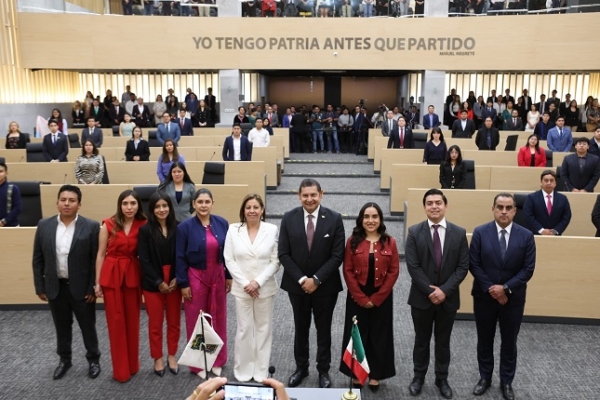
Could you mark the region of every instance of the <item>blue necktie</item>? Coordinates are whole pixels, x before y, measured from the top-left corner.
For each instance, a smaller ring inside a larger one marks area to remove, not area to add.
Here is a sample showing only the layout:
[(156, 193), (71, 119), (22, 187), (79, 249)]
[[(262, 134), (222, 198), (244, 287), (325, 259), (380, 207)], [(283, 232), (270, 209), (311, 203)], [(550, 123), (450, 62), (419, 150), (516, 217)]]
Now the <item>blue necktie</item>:
[(506, 239), (505, 234), (506, 236), (507, 231), (504, 229), (502, 229), (500, 233), (501, 233), (500, 239), (499, 242), (502, 260), (506, 259), (505, 258), (507, 246)]
[(487, 143), (488, 149), (491, 149), (492, 145), (491, 135), (491, 131), (488, 130), (487, 133)]

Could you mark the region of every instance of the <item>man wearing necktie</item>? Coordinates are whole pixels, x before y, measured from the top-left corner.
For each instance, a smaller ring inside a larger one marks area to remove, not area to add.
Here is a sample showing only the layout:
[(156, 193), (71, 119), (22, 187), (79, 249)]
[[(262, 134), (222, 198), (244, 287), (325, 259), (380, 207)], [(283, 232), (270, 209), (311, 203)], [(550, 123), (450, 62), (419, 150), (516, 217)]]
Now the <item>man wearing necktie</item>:
[(66, 162), (69, 149), (67, 137), (62, 132), (58, 131), (58, 124), (56, 120), (50, 119), (48, 125), (51, 132), (44, 136), (42, 147), (42, 151), (45, 158), (48, 162)]
[(508, 193), (501, 193), (495, 196), (492, 209), (494, 221), (475, 228), (470, 245), (470, 270), (474, 278), (472, 290), (474, 313), (477, 332), (477, 355), (480, 377), (472, 392), (477, 396), (484, 394), (491, 385), (494, 366), (494, 341), (497, 325), (500, 325), (501, 344), (500, 359), (500, 387), (505, 400), (515, 400), (512, 384), (515, 375), (517, 358), (517, 339), (523, 315), (526, 297), (527, 285), (534, 272), (536, 259), (536, 247), (533, 235), (529, 230), (513, 222), (516, 211), (516, 204), (513, 196)]
[(172, 139), (176, 145), (180, 139), (181, 133), (180, 127), (178, 124), (171, 122), (170, 115), (168, 112), (164, 112), (162, 116), (163, 123), (158, 126), (156, 134), (157, 139), (162, 146), (165, 140)]
[(388, 110), (386, 114), (386, 120), (381, 126), (382, 131), (382, 135), (386, 137), (389, 137), (392, 131), (396, 124), (396, 123), (393, 118), (394, 114), (392, 110)]
[(511, 119), (507, 121), (506, 126), (507, 130), (512, 131), (522, 131), (523, 129), (523, 124), (519, 116), (518, 110), (514, 109), (512, 111), (512, 117)]
[(547, 136), (547, 144), (548, 148), (552, 151), (559, 152), (570, 152), (573, 144), (573, 140), (571, 131), (569, 127), (565, 127), (565, 120), (563, 116), (558, 116), (556, 120), (556, 126), (548, 131)]
[(494, 102), (489, 99), (488, 98), (486, 105), (486, 106), (482, 111), (482, 119), (484, 122), (486, 118), (489, 117), (492, 119), (493, 124), (496, 120), (497, 116), (497, 112), (495, 108), (493, 107), (493, 103)]
[(484, 126), (478, 130), (475, 140), (477, 146), (479, 150), (495, 150), (499, 143), (499, 132), (497, 128), (493, 127), (493, 123), (491, 117), (487, 116), (484, 122)]
[(544, 170), (541, 175), (541, 189), (528, 195), (523, 210), (529, 221), (528, 225), (532, 233), (542, 235), (562, 235), (569, 224), (572, 215), (570, 205), (567, 197), (563, 194), (555, 190), (556, 186), (556, 174), (551, 170)]
[(537, 110), (539, 111), (542, 116), (544, 112), (548, 110), (548, 105), (546, 101), (546, 96), (543, 94), (541, 94), (540, 97), (540, 103), (539, 101), (536, 105)]
[(388, 142), (387, 148), (403, 149), (407, 148), (411, 149), (415, 147), (414, 141), (414, 137), (411, 129), (406, 126), (406, 121), (404, 117), (399, 117), (397, 123), (397, 127), (393, 129), (390, 135)]
[(410, 394), (415, 397), (421, 393), (429, 365), (431, 336), (435, 329), (435, 384), (444, 398), (448, 399), (452, 398), (452, 390), (447, 380), (450, 360), (450, 340), (456, 313), (460, 305), (459, 286), (466, 276), (469, 268), (469, 252), (465, 229), (449, 222), (445, 218), (447, 199), (443, 192), (437, 189), (429, 189), (423, 197), (423, 205), (427, 220), (409, 227), (405, 248), (407, 268), (412, 280), (408, 302), (411, 307), (411, 312), (415, 333), (413, 356), (414, 377), (409, 387)]
[(424, 115), (423, 118), (423, 125), (424, 129), (430, 129), (434, 127), (437, 127), (441, 125), (438, 115), (434, 113), (435, 109), (433, 105), (429, 105), (428, 108), (428, 114)]
[(567, 155), (564, 159), (561, 168), (560, 174), (565, 186), (565, 190), (575, 192), (593, 192), (600, 178), (600, 157), (588, 153), (589, 145), (589, 141), (586, 137), (575, 138), (575, 153)]
[(90, 117), (94, 118), (96, 122), (96, 127), (100, 128), (104, 119), (104, 108), (100, 107), (98, 99), (94, 99), (92, 108), (90, 111)]

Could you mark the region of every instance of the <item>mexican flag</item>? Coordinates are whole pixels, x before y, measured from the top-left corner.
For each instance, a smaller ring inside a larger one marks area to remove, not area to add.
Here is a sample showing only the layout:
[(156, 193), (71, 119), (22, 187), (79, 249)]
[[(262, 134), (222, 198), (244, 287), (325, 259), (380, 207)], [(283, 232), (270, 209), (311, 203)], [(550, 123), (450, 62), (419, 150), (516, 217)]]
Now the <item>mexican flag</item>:
[(370, 371), (359, 331), (356, 322), (353, 325), (350, 339), (343, 356), (344, 363), (349, 367), (356, 378), (363, 384), (367, 381)]

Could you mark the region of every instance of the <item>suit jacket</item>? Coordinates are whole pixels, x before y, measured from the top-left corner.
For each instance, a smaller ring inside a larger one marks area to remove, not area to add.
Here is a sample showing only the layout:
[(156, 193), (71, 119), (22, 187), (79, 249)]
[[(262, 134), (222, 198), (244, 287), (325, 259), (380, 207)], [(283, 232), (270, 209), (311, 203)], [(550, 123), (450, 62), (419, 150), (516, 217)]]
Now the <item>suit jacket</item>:
[(524, 99), (523, 100), (523, 107), (525, 111), (525, 112), (529, 112), (531, 110), (532, 100), (530, 96), (521, 96), (520, 98)]
[(298, 133), (305, 133), (307, 129), (307, 123), (305, 115), (299, 112), (297, 112), (292, 116), (291, 125), (291, 132)]
[(571, 191), (574, 189), (584, 189), (588, 192), (593, 192), (596, 185), (600, 177), (600, 158), (594, 155), (588, 153), (586, 157), (584, 168), (580, 171), (578, 158), (577, 154), (571, 154), (566, 156), (563, 161), (561, 169), (561, 177), (565, 185), (566, 190)]
[(542, 112), (542, 102), (535, 103), (537, 111), (539, 111), (541, 116), (542, 114), (543, 116), (543, 112), (545, 112), (549, 110), (549, 103), (550, 102), (546, 101), (544, 103), (544, 109)]
[(490, 111), (487, 106), (483, 108), (482, 107), (481, 113), (482, 121), (484, 122), (487, 117), (491, 117), (493, 122), (495, 122), (497, 118), (497, 113), (496, 109), (492, 107)]
[[(272, 114), (271, 112), (270, 125), (273, 127), (277, 127), (279, 124), (279, 118), (277, 114), (273, 112)], [(264, 119), (265, 118), (269, 118), (269, 113), (265, 113)]]
[(589, 149), (588, 150), (588, 154), (592, 154), (600, 157), (600, 147), (593, 137), (590, 141)]
[[(252, 144), (245, 136), (241, 135), (240, 138), (241, 141), (240, 146), (240, 151), (241, 161), (251, 161), (252, 153)], [(222, 152), (222, 157), (224, 161), (234, 161), (234, 149), (233, 136), (230, 136), (225, 139)]]
[[(116, 107), (112, 106), (110, 109), (110, 113), (111, 125), (118, 125), (122, 122), (124, 121), (124, 113), (126, 112), (124, 108), (119, 106), (120, 107)], [(116, 110), (118, 109), (118, 115), (116, 111)]]
[(507, 104), (509, 100), (510, 101), (514, 104), (512, 105), (516, 104), (516, 103), (513, 96), (504, 96), (503, 99), (503, 103), (506, 104)]
[(206, 94), (204, 98), (205, 104), (212, 110), (210, 111), (215, 111), (216, 109), (216, 98), (214, 95), (210, 95)]
[(547, 144), (549, 149), (556, 152), (570, 152), (572, 147), (573, 141), (571, 130), (569, 128), (565, 127), (562, 128), (562, 135), (563, 136), (559, 137), (558, 127), (554, 127), (548, 131), (547, 138)]
[[(520, 148), (518, 154), (518, 166), (528, 167), (531, 166), (531, 157), (532, 155), (528, 145)], [(540, 147), (540, 153), (535, 152), (535, 158), (534, 165), (536, 167), (542, 167), (546, 166), (547, 162), (546, 154), (544, 149)]]
[(595, 235), (596, 237), (600, 237), (600, 195), (598, 195), (592, 212), (592, 222), (596, 228), (597, 230)]
[(193, 136), (193, 130), (192, 121), (188, 118), (183, 119), (184, 123), (182, 128), (181, 123), (182, 119), (177, 117), (176, 122), (180, 127), (181, 135), (182, 136)]
[(184, 182), (182, 192), (182, 197), (179, 203), (177, 201), (175, 187), (173, 183), (171, 183), (164, 185), (165, 180), (157, 189), (158, 192), (163, 192), (168, 195), (171, 199), (173, 206), (176, 219), (180, 223), (185, 221), (190, 218), (194, 210), (192, 203), (196, 190), (195, 185), (188, 182)]
[(96, 122), (101, 122), (104, 118), (105, 112), (103, 104), (99, 105), (98, 108), (97, 113), (93, 105), (90, 108), (89, 116), (94, 118)]
[(250, 299), (250, 295), (244, 292), (244, 287), (254, 279), (260, 286), (260, 299), (276, 295), (279, 289), (275, 275), (279, 271), (280, 263), (277, 255), (278, 229), (276, 225), (261, 221), (258, 232), (253, 242), (250, 241), (246, 224), (236, 223), (230, 225), (225, 242), (223, 255), (228, 269), (233, 279), (231, 293), (235, 296)]
[(389, 125), (389, 121), (386, 119), (381, 125), (382, 135), (386, 137), (389, 137), (391, 132), (394, 128), (397, 128), (397, 122), (396, 120), (392, 120), (392, 128), (390, 131)]
[(547, 211), (547, 203), (546, 194), (542, 189), (528, 195), (524, 206), (523, 211), (529, 219), (529, 228), (535, 234), (539, 234), (540, 230), (545, 229), (553, 229), (557, 231), (561, 236), (569, 224), (572, 215), (569, 202), (567, 197), (561, 193), (554, 191), (553, 196), (552, 211), (550, 216)]
[(47, 161), (58, 160), (62, 162), (67, 162), (67, 155), (69, 151), (69, 146), (67, 136), (60, 132), (58, 132), (57, 138), (56, 145), (53, 144), (52, 139), (52, 134), (50, 133), (44, 136), (43, 141), (42, 150), (45, 157)]
[(173, 122), (168, 122), (169, 126), (168, 131), (165, 123), (159, 124), (157, 128), (157, 132), (156, 135), (157, 139), (162, 146), (166, 139), (171, 139), (177, 144), (180, 138), (181, 134), (180, 125)]
[(547, 124), (545, 124), (541, 119), (536, 125), (534, 130), (534, 134), (538, 137), (539, 140), (545, 140), (547, 139), (548, 131), (554, 127), (555, 126), (554, 122), (553, 122), (549, 120)]
[(137, 149), (135, 147), (134, 139), (127, 140), (125, 155), (126, 161), (134, 161), (133, 158), (136, 155), (140, 157), (140, 161), (149, 161), (150, 155), (151, 155), (148, 142), (142, 139), (138, 144)]
[[(143, 290), (153, 292), (159, 292), (158, 287), (164, 282), (169, 283), (176, 277), (175, 268), (175, 247), (176, 235), (172, 235), (167, 239), (161, 239), (160, 243), (154, 239), (150, 224), (145, 224), (139, 229), (138, 238), (138, 255), (140, 262), (142, 281), (141, 281)], [(171, 265), (170, 274), (167, 281), (164, 280), (163, 265)], [(170, 250), (164, 252), (170, 255), (169, 259), (162, 259), (167, 255), (162, 252), (168, 248)]]
[(490, 128), (491, 134), (491, 148), (488, 148), (487, 141), (487, 129), (485, 126), (478, 130), (475, 140), (477, 146), (479, 150), (495, 150), (499, 143), (499, 131), (494, 127)]
[(434, 291), (429, 285), (437, 286), (446, 294), (446, 299), (442, 304), (445, 311), (457, 311), (460, 306), (460, 297), (459, 286), (466, 276), (469, 268), (469, 249), (465, 229), (448, 222), (443, 246), (441, 267), (438, 272), (436, 264), (432, 236), (427, 220), (409, 227), (405, 250), (407, 269), (412, 279), (408, 302), (413, 307), (424, 310), (430, 308), (433, 304), (428, 297)]
[(313, 242), (309, 251), (304, 221), (304, 211), (302, 207), (298, 207), (284, 214), (281, 222), (278, 249), (279, 259), (284, 269), (281, 285), (281, 289), (295, 294), (306, 295), (298, 282), (303, 276), (310, 277), (317, 276), (322, 283), (312, 295), (316, 297), (324, 295), (331, 295), (342, 291), (342, 287), (339, 269), (344, 257), (344, 248), (345, 236), (343, 222), (340, 214), (321, 205), (317, 219)]
[(288, 127), (290, 127), (293, 115), (284, 114), (282, 118), (282, 127), (290, 128)]
[[(451, 165), (444, 162), (440, 163), (440, 175), (439, 179), (442, 189), (448, 189), (452, 188), (459, 189), (464, 189), (466, 182), (466, 165), (462, 162), (455, 166), (454, 170), (452, 170)], [(451, 185), (454, 181), (454, 186)]]
[[(25, 149), (27, 143), (30, 143), (30, 139), (29, 135), (24, 133), (20, 133), (18, 141), (17, 148), (21, 149)], [(8, 144), (9, 140), (8, 138), (9, 134), (7, 134), (6, 137), (5, 149), (8, 149)]]
[(434, 127), (437, 127), (441, 125), (441, 123), (437, 114), (432, 114), (433, 124), (430, 124), (429, 112), (423, 116), (423, 125), (424, 129), (430, 129)]
[(148, 106), (145, 104), (142, 105), (141, 110), (139, 104), (136, 103), (133, 107), (132, 114), (132, 118), (137, 120), (141, 120), (148, 121), (150, 117), (150, 112)]
[[(99, 223), (79, 215), (76, 223), (68, 258), (68, 272), (69, 286), (71, 293), (76, 300), (81, 300), (87, 295), (94, 294), (95, 274), (95, 265), (98, 248)], [(39, 221), (35, 236), (32, 264), (33, 268), (34, 283), (36, 294), (45, 294), (49, 300), (55, 299), (59, 291), (59, 281), (57, 270), (56, 247), (56, 232), (58, 225), (58, 217), (56, 215)]]
[(466, 120), (466, 124), (465, 129), (462, 128), (462, 124), (461, 119), (457, 119), (452, 126), (452, 138), (471, 138), (476, 131), (475, 125), (473, 121), (469, 119)]
[(95, 127), (91, 129), (91, 133), (89, 128), (84, 128), (82, 132), (81, 143), (82, 147), (86, 140), (91, 140), (96, 146), (96, 147), (100, 148), (103, 142), (103, 134), (102, 129)]
[[(390, 135), (388, 142), (387, 148), (394, 148), (399, 149), (401, 144), (400, 139), (400, 131), (399, 126), (395, 126)], [(411, 129), (407, 125), (404, 129), (404, 135), (403, 148), (408, 148), (413, 149), (415, 146), (414, 137)]]
[(516, 119), (516, 125), (513, 121), (512, 117), (508, 119), (507, 119), (505, 123), (506, 123), (507, 130), (512, 131), (523, 131), (524, 129), (522, 120), (519, 118)]
[(499, 238), (496, 223), (493, 221), (476, 227), (472, 236), (470, 248), (470, 271), (474, 278), (471, 294), (475, 301), (480, 300), (494, 301), (489, 292), (490, 287), (497, 284), (502, 285), (506, 284), (513, 293), (508, 296), (510, 305), (520, 305), (525, 303), (527, 283), (534, 273), (536, 257), (536, 247), (533, 235), (529, 230), (513, 222), (504, 261), (501, 257)]

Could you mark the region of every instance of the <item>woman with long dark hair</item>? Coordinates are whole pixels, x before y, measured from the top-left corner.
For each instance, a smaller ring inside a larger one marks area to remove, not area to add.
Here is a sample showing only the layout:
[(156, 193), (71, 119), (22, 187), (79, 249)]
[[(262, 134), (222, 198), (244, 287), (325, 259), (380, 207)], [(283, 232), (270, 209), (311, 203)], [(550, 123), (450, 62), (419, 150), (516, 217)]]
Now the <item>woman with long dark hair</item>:
[(539, 146), (539, 139), (535, 134), (531, 134), (527, 140), (527, 145), (526, 145), (519, 149), (518, 156), (518, 166), (529, 167), (542, 167), (546, 166), (547, 161), (546, 157), (545, 150)]
[(104, 162), (94, 142), (90, 139), (86, 139), (83, 144), (81, 155), (77, 158), (75, 166), (75, 178), (77, 179), (77, 183), (82, 184), (102, 184), (104, 173)]
[(116, 214), (104, 220), (100, 230), (98, 252), (96, 260), (96, 279), (95, 292), (97, 297), (103, 297), (108, 330), (114, 379), (120, 382), (126, 382), (139, 371), (139, 348), (140, 326), (141, 296), (141, 278), (140, 265), (138, 257), (138, 231), (146, 222), (146, 217), (143, 212), (140, 199), (136, 192), (132, 190), (125, 190), (119, 195)]
[(66, 119), (64, 119), (60, 110), (56, 108), (54, 108), (51, 113), (50, 119), (49, 117), (47, 121), (54, 120), (57, 122), (58, 126), (58, 130), (67, 136), (68, 134), (68, 125)]
[(424, 151), (423, 162), (427, 164), (434, 165), (438, 165), (442, 163), (446, 155), (447, 149), (442, 130), (438, 126), (431, 129), (430, 140), (426, 144)]
[(196, 192), (195, 184), (191, 179), (184, 164), (180, 162), (176, 161), (172, 165), (168, 175), (164, 181), (158, 186), (157, 191), (166, 193), (171, 199), (173, 206), (172, 210), (178, 222), (182, 222), (188, 219), (193, 212), (192, 201)]
[(159, 180), (161, 183), (168, 177), (173, 163), (175, 162), (179, 162), (185, 165), (185, 161), (183, 156), (178, 153), (177, 147), (175, 143), (172, 139), (165, 139), (162, 149), (162, 153), (159, 157), (157, 167), (157, 173)]
[(451, 189), (464, 189), (466, 182), (466, 168), (462, 160), (462, 156), (460, 147), (456, 145), (451, 145), (447, 152), (445, 161), (440, 166), (440, 175), (439, 180), (441, 184), (442, 188)]
[(141, 267), (143, 296), (144, 296), (148, 318), (148, 331), (151, 356), (154, 360), (154, 373), (162, 377), (166, 369), (163, 358), (163, 324), (166, 313), (167, 330), (168, 368), (171, 373), (177, 374), (179, 370), (175, 356), (177, 352), (180, 334), (181, 291), (177, 285), (175, 275), (175, 239), (177, 224), (173, 207), (170, 197), (164, 193), (157, 192), (150, 196), (148, 207), (148, 223), (140, 228), (138, 243), (138, 253)]
[[(393, 287), (399, 275), (399, 256), (395, 239), (386, 233), (382, 209), (375, 203), (367, 203), (361, 209), (351, 236), (347, 241), (343, 267), (343, 273), (348, 289), (344, 330), (342, 355), (350, 338), (355, 316), (369, 365), (369, 388), (373, 391), (377, 391), (381, 380), (395, 376), (393, 328)], [(354, 376), (343, 360), (340, 365), (340, 371), (346, 375)], [(363, 383), (354, 378), (354, 385), (359, 387)]]

